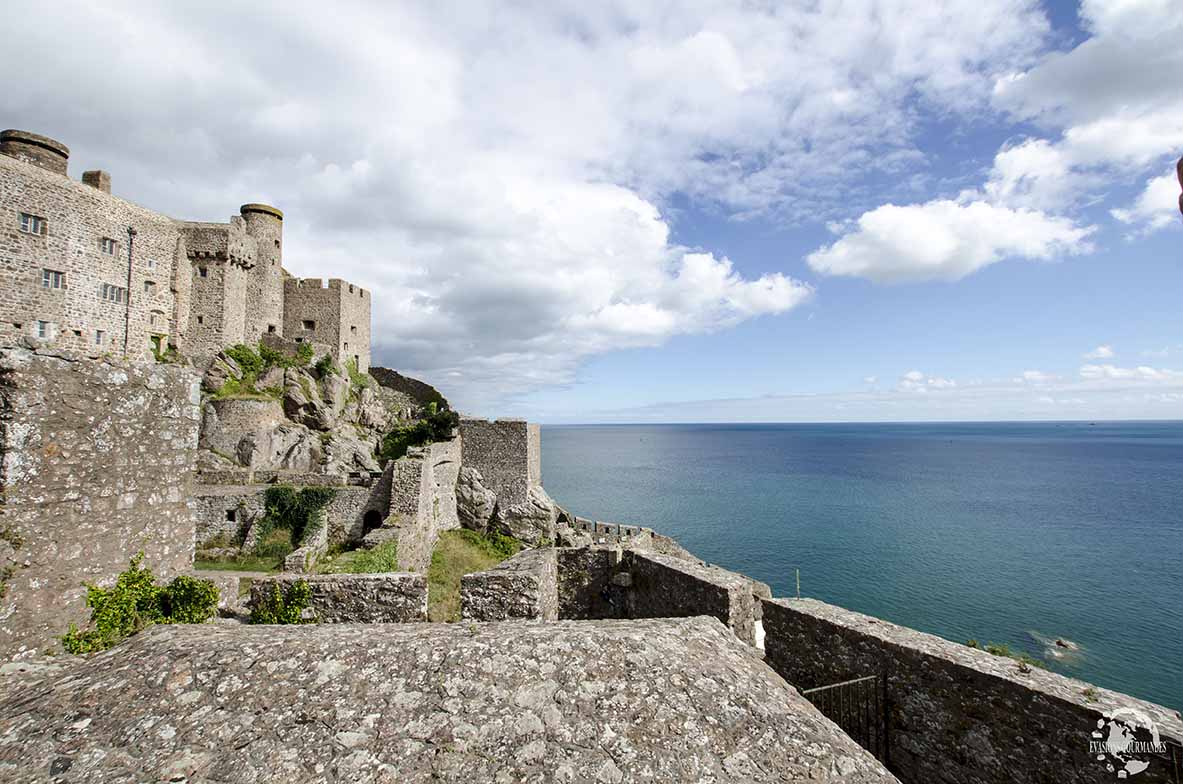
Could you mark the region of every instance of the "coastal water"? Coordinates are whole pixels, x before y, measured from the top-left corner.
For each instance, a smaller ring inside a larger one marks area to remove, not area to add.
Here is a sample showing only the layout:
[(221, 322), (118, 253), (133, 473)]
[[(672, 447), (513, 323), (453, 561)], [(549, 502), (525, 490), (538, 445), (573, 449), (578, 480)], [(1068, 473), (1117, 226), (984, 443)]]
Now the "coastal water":
[(575, 514), (600, 520), (649, 526), (674, 537), (701, 558), (770, 583), (776, 596), (794, 595), (798, 568), (803, 594), (962, 642), (972, 638), (1047, 658), (1046, 643), (1060, 637), (1080, 643), (1080, 654), (1049, 663), (1053, 670), (1183, 710), (1183, 423), (1052, 423), (546, 426), (542, 430), (544, 484), (555, 500)]

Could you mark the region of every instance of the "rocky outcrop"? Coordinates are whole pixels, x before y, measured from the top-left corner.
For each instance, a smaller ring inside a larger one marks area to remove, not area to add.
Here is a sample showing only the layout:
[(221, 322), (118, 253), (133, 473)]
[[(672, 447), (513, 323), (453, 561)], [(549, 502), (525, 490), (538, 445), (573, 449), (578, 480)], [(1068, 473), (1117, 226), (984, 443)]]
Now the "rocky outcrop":
[(462, 526), (483, 533), (491, 531), (511, 536), (531, 545), (553, 544), (556, 536), (556, 522), (560, 512), (559, 508), (540, 485), (531, 486), (524, 501), (517, 504), (506, 506), (493, 490), (485, 486), (483, 476), (479, 470), (466, 466), (460, 469), (456, 490), (457, 513)]
[(554, 542), (557, 507), (541, 485), (530, 487), (526, 501), (506, 508), (499, 503), (489, 526), (503, 534), (513, 537), (530, 545), (550, 544)]
[(450, 782), (538, 781), (893, 782), (894, 778), (712, 618), (536, 623), (261, 626), (240, 625), (155, 626), (108, 652), (77, 660), (59, 671), (48, 667), (12, 676), (0, 694), (0, 779), (7, 781), (263, 781)]
[[(267, 366), (256, 375), (245, 373), (239, 363), (223, 351), (214, 357), (202, 382), (204, 392), (212, 396), (203, 409), (202, 445), (208, 453), (198, 458), (202, 465), (215, 470), (237, 466), (261, 470), (289, 470), (341, 475), (382, 470), (376, 455), (383, 436), (397, 425), (419, 417), (423, 413), (415, 398), (402, 391), (387, 389), (369, 376), (351, 376), (339, 368)], [(224, 394), (224, 388), (229, 382), (236, 382), (235, 395)], [(399, 376), (405, 387), (420, 383)]]
[(488, 524), (495, 511), (497, 498), (495, 493), (484, 485), (482, 476), (479, 470), (469, 467), (462, 467), (459, 472), (456, 489), (457, 512), (462, 527), (483, 533), (487, 531)]

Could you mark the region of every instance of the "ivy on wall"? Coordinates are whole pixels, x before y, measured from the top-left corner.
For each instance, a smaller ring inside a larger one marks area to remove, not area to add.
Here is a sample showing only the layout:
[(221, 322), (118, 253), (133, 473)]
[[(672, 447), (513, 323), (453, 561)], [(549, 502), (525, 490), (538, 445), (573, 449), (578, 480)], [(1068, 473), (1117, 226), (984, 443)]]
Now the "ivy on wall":
[(336, 489), (331, 487), (311, 486), (298, 489), (284, 484), (267, 488), (264, 497), (265, 514), (258, 524), (257, 541), (263, 542), (273, 530), (284, 529), (290, 532), (290, 540), (293, 547), (300, 547), (319, 531), (324, 524), (324, 510), (336, 495)]

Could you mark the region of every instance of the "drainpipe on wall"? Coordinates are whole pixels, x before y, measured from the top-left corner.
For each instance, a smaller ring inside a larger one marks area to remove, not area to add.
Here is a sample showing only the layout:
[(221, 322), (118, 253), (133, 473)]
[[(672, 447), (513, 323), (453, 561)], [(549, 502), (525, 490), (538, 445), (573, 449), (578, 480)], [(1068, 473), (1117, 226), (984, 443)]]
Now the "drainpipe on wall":
[(128, 243), (128, 263), (126, 293), (125, 326), (123, 351), (125, 359), (128, 353), (131, 311), (132, 281), (133, 269), (133, 250), (134, 238), (138, 232), (131, 226), (127, 227)]

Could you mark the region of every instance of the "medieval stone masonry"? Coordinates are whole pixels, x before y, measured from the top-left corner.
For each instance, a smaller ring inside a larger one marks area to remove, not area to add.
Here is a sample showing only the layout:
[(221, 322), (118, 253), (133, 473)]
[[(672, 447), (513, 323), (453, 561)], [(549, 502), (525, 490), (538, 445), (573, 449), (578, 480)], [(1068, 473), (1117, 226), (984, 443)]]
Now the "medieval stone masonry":
[(345, 280), (294, 279), (282, 267), (283, 213), (267, 204), (246, 204), (226, 224), (182, 221), (139, 207), (111, 194), (111, 175), (102, 171), (86, 171), (80, 183), (67, 177), (69, 148), (51, 139), (25, 131), (6, 130), (0, 138), (0, 342), (67, 349), (94, 356), (115, 355), (142, 358), (174, 348), (181, 354), (202, 362), (233, 343), (254, 344), (265, 334), (324, 345), (340, 364), (352, 360), (363, 374), (370, 366), (370, 292)]

